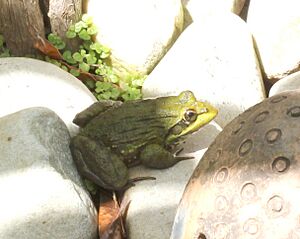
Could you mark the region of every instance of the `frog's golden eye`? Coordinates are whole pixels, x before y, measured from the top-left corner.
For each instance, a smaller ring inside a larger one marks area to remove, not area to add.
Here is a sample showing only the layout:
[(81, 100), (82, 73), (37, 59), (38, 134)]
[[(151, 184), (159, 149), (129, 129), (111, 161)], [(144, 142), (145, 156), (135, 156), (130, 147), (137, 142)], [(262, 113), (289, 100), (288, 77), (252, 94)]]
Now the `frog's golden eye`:
[(196, 121), (197, 117), (197, 112), (191, 109), (190, 109), (186, 111), (184, 115), (184, 120), (189, 123)]

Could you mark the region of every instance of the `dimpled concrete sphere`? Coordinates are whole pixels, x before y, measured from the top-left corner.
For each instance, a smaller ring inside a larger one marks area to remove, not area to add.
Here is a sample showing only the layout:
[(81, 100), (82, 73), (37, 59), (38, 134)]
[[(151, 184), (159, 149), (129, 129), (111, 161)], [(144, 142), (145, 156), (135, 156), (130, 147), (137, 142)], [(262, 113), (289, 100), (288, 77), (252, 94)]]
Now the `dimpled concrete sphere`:
[(300, 239), (300, 92), (290, 91), (269, 98), (247, 110), (228, 124), (211, 145), (197, 166), (186, 188), (178, 209), (172, 231), (171, 239), (238, 239), (250, 239), (254, 238), (265, 239)]

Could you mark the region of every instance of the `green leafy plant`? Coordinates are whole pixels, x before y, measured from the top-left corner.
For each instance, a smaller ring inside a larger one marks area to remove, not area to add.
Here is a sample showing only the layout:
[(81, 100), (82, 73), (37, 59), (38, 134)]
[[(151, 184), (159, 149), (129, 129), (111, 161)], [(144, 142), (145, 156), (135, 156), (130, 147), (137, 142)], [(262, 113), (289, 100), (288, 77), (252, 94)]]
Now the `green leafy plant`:
[(0, 36), (0, 58), (3, 57), (7, 57), (11, 56), (9, 49), (6, 46), (4, 37), (1, 33)]
[[(73, 25), (71, 25), (66, 33), (66, 37), (70, 39), (81, 39), (81, 44), (77, 52), (75, 52), (65, 49), (66, 45), (61, 38), (54, 34), (49, 34), (48, 37), (49, 42), (59, 50), (62, 54), (63, 62), (59, 60), (55, 60), (48, 57), (46, 60), (68, 71), (75, 76), (81, 79), (84, 74), (85, 78), (83, 81), (87, 86), (99, 100), (104, 99), (121, 100), (125, 101), (138, 99), (142, 98), (141, 89), (145, 77), (135, 76), (128, 74), (124, 77), (124, 73), (121, 78), (110, 64), (110, 57), (111, 53), (109, 48), (95, 41), (95, 35), (99, 31), (93, 23), (92, 17), (84, 14), (81, 20)], [(68, 68), (66, 64), (71, 67)]]

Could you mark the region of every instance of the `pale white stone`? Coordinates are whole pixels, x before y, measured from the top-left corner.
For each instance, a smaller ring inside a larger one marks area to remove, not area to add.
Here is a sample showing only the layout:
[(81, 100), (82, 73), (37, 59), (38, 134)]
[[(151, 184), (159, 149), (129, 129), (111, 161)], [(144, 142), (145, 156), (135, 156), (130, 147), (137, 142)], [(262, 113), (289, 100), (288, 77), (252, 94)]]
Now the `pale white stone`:
[(299, 54), (300, 50), (300, 26), (299, 28), (300, 20), (300, 13), (299, 15), (300, 4), (300, 0), (279, 0), (275, 1), (271, 0), (251, 0), (249, 8), (247, 21), (252, 31), (261, 59), (266, 76), (273, 82), (285, 76), (299, 68), (300, 56)]
[(171, 49), (153, 71), (147, 78), (143, 87), (143, 94), (145, 98), (150, 97), (155, 97), (161, 95), (173, 95), (187, 89), (193, 91), (197, 98), (211, 102), (219, 111), (216, 121), (220, 126), (224, 126), (239, 114), (251, 106), (259, 102), (265, 98), (265, 93), (261, 75), (258, 63), (253, 46), (252, 38), (245, 23), (237, 16), (231, 13), (226, 14), (221, 14), (217, 17), (208, 18), (205, 24), (193, 23), (184, 31)]
[(275, 83), (271, 88), (269, 93), (269, 97), (286, 91), (295, 90), (300, 90), (300, 72), (297, 72), (283, 78)]
[(0, 238), (11, 239), (50, 239), (54, 238), (75, 239), (95, 239), (97, 234), (97, 213), (87, 192), (83, 190), (82, 183), (72, 159), (69, 147), (70, 139), (69, 133), (64, 123), (54, 112), (44, 108), (31, 108), (0, 118), (0, 190), (1, 194), (0, 201)]
[(96, 99), (83, 83), (73, 76), (56, 66), (52, 64), (38, 60), (27, 58), (20, 58), (11, 57), (7, 58), (0, 58), (0, 100), (1, 104), (0, 111), (0, 117), (17, 111), (29, 107), (41, 106), (49, 108), (56, 112), (63, 120), (66, 124), (72, 136), (76, 133), (77, 128), (72, 122), (75, 115), (96, 101)]
[(115, 65), (121, 64), (128, 69), (141, 74), (146, 74), (150, 72), (171, 45), (182, 30), (183, 26), (183, 12), (182, 5), (180, 0), (165, 0), (163, 1), (157, 0), (89, 0), (87, 10), (88, 14), (93, 16), (94, 22), (99, 27), (99, 32), (96, 39), (101, 43), (110, 47), (112, 51), (113, 61)]
[(178, 205), (185, 187), (194, 169), (209, 145), (221, 130), (221, 128), (215, 123), (213, 122), (204, 127), (194, 134), (189, 137), (183, 146), (185, 150), (179, 155), (185, 155), (194, 156), (195, 159), (186, 160), (178, 163), (172, 167), (162, 170), (148, 169), (141, 166), (130, 169), (130, 177), (133, 178), (143, 176), (152, 176), (156, 177), (156, 180), (149, 180), (137, 182), (135, 186), (126, 191), (125, 201), (131, 201), (126, 222), (129, 234), (129, 238), (134, 239), (138, 239), (169, 238), (171, 233), (172, 226), (176, 211)]
[(207, 17), (210, 15), (214, 15), (226, 12), (232, 12), (238, 15), (241, 11), (244, 5), (246, 0), (182, 0), (182, 2), (187, 12), (187, 14), (185, 14), (185, 24), (188, 25), (193, 21), (203, 21)]

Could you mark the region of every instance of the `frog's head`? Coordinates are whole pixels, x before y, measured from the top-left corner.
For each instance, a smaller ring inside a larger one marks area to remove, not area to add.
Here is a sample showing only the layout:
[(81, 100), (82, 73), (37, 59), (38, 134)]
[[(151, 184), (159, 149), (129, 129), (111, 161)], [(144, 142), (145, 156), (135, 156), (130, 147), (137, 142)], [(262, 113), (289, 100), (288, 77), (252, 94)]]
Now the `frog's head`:
[(171, 144), (181, 138), (196, 131), (200, 128), (208, 123), (213, 119), (214, 119), (218, 112), (219, 111), (208, 103), (199, 101), (198, 102), (194, 95), (191, 91), (184, 91), (174, 98), (172, 103), (172, 107), (176, 108), (175, 112), (176, 111), (178, 115), (176, 120), (170, 129), (166, 140), (166, 144)]

